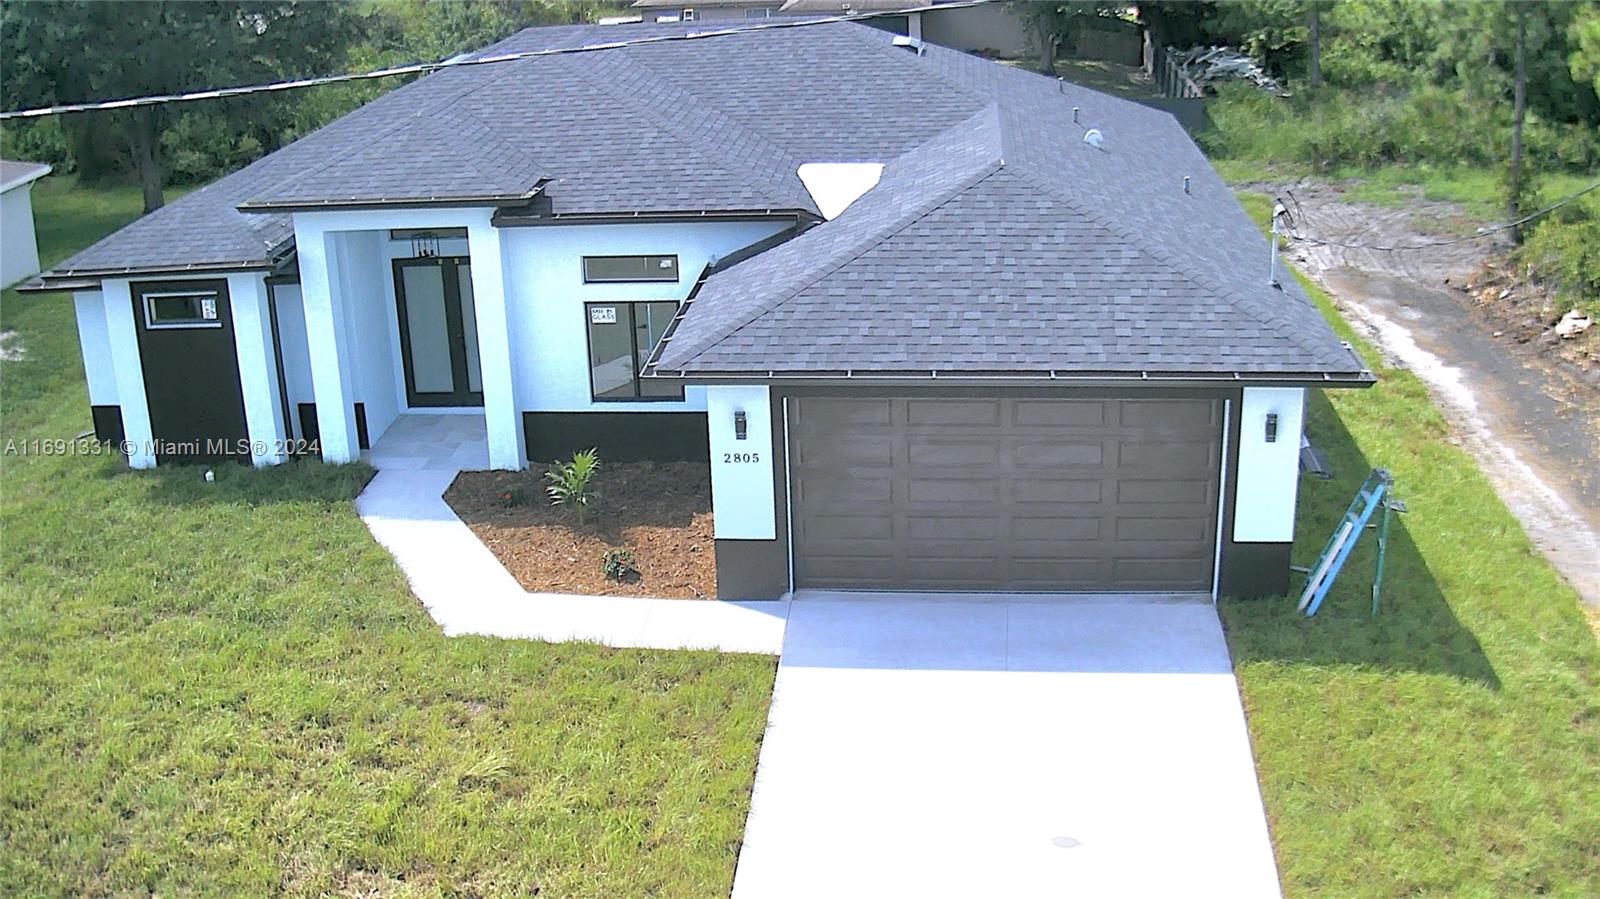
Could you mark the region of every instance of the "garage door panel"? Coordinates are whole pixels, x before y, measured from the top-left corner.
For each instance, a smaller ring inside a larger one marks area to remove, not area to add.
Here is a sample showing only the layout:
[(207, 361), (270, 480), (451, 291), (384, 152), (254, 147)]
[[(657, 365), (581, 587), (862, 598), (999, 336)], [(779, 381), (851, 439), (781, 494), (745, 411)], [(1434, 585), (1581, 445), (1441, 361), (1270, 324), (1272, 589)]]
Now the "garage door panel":
[(945, 426), (994, 428), (1000, 425), (1001, 410), (999, 404), (990, 400), (912, 399), (905, 401), (906, 420), (909, 425), (916, 426), (936, 425)]
[(815, 476), (799, 480), (794, 491), (796, 502), (802, 505), (814, 505), (845, 504), (845, 511), (861, 511), (866, 503), (888, 503), (891, 499), (893, 481), (883, 478), (872, 479), (840, 477), (837, 472), (817, 471)]
[(1025, 427), (1041, 426), (1051, 428), (1068, 427), (1098, 427), (1106, 424), (1106, 403), (1099, 401), (1019, 400), (1012, 403), (1013, 415), (1011, 420), (1014, 425)]
[(1101, 480), (1068, 480), (1062, 479), (1044, 480), (1030, 477), (1019, 484), (1016, 500), (1019, 504), (1031, 505), (1036, 504), (1086, 503), (1095, 504), (1101, 501), (1106, 485)]
[(930, 543), (940, 541), (987, 542), (1003, 536), (1003, 521), (990, 517), (946, 517), (907, 516), (904, 526), (906, 536), (911, 540)]
[(914, 466), (997, 466), (1001, 464), (1003, 448), (992, 441), (955, 441), (944, 439), (913, 436), (908, 439), (907, 456), (909, 463)]
[(1120, 403), (1120, 424), (1126, 428), (1148, 428), (1186, 432), (1209, 429), (1221, 424), (1215, 417), (1214, 404), (1183, 400), (1129, 400)]
[(1147, 504), (1191, 504), (1208, 507), (1212, 502), (1211, 483), (1204, 481), (1167, 479), (1121, 479), (1116, 486), (1116, 496), (1119, 503), (1132, 505)]
[(913, 504), (944, 504), (995, 503), (1001, 499), (1001, 482), (996, 480), (962, 479), (952, 478), (911, 478), (906, 481), (906, 502)]
[(1204, 590), (1210, 587), (1214, 559), (1222, 403), (1208, 400), (1103, 400), (926, 398), (807, 398), (790, 404), (791, 484), (796, 581), (799, 586), (868, 589), (1084, 591), (1088, 590)]
[(1217, 466), (1209, 444), (1197, 441), (1152, 442), (1139, 443), (1122, 443), (1119, 447), (1118, 467), (1122, 471), (1148, 472), (1163, 477), (1178, 475), (1193, 477), (1203, 477)]
[[(1049, 518), (1011, 518), (1005, 535), (1016, 546), (1024, 547), (1040, 545), (1050, 545), (1066, 541), (1097, 543), (1107, 531), (1103, 519), (1096, 517), (1071, 518), (1065, 517)], [(1068, 548), (1062, 547), (1056, 552), (1065, 552)], [(1017, 549), (1018, 554), (1025, 549)]]
[(863, 399), (830, 398), (826, 400), (806, 399), (798, 401), (798, 409), (804, 413), (797, 417), (806, 427), (816, 431), (833, 431), (840, 426), (858, 426), (869, 425), (890, 426), (893, 422), (892, 417), (893, 401), (885, 398)]
[(1104, 443), (1097, 439), (1092, 441), (1049, 443), (1031, 441), (1016, 444), (1013, 453), (1013, 460), (1016, 467), (1022, 469), (1097, 467), (1103, 465), (1106, 456)]
[(897, 441), (892, 435), (853, 435), (830, 440), (802, 444), (790, 464), (804, 467), (833, 468), (856, 466), (869, 468), (884, 468), (893, 464)]

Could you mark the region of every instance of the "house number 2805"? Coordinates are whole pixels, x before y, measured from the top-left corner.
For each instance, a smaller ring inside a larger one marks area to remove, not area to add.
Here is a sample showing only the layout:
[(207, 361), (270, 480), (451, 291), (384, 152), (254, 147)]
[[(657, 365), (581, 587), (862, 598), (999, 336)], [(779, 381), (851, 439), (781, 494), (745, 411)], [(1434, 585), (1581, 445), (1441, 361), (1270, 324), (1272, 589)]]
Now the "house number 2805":
[(760, 460), (760, 453), (751, 452), (749, 453), (724, 453), (724, 463), (758, 463)]

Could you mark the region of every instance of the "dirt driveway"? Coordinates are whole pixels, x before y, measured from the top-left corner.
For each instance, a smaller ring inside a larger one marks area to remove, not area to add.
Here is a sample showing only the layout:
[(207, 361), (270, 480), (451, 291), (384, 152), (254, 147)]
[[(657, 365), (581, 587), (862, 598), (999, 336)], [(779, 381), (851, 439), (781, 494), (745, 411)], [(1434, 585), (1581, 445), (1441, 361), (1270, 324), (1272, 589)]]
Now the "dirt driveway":
[[(1600, 608), (1600, 480), (1595, 476), (1600, 453), (1600, 388), (1585, 374), (1504, 335), (1461, 291), (1446, 284), (1462, 284), (1494, 248), (1490, 238), (1413, 251), (1376, 251), (1296, 242), (1289, 254), (1302, 269), (1328, 289), (1347, 319), (1380, 347), (1390, 365), (1411, 370), (1421, 378), (1531, 538), (1592, 608)], [(1343, 243), (1398, 246), (1445, 239), (1437, 224), (1462, 217), (1454, 204), (1420, 200), (1398, 209), (1351, 202), (1332, 184), (1304, 181), (1287, 187), (1298, 202), (1300, 232)], [(1284, 194), (1285, 185), (1253, 185), (1246, 188), (1273, 195)]]

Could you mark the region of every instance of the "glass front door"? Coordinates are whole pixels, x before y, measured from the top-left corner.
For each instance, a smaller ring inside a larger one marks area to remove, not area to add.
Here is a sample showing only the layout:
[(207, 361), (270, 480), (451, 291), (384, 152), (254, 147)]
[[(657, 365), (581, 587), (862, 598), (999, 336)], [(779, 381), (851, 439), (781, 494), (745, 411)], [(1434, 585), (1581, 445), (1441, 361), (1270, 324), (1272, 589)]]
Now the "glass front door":
[(469, 260), (462, 256), (394, 260), (397, 308), (409, 406), (483, 406), (482, 384)]

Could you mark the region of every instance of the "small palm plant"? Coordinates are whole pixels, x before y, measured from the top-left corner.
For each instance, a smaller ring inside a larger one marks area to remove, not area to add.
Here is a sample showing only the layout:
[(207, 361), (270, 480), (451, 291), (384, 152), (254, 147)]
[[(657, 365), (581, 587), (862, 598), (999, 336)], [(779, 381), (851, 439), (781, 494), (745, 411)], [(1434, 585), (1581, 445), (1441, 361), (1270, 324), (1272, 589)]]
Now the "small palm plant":
[(584, 524), (587, 509), (594, 497), (592, 482), (599, 465), (597, 450), (593, 449), (575, 452), (570, 462), (556, 462), (544, 476), (549, 483), (546, 489), (553, 505), (570, 507), (575, 513), (579, 527)]

